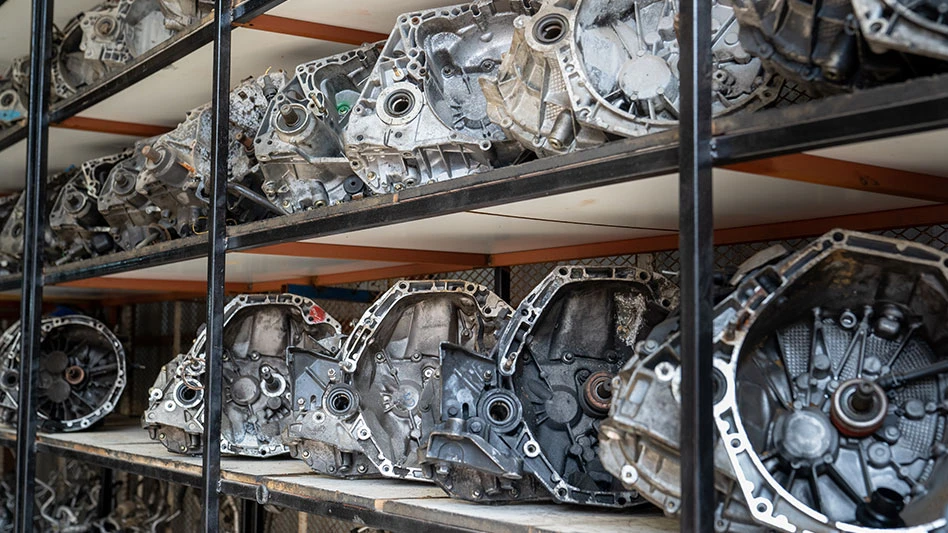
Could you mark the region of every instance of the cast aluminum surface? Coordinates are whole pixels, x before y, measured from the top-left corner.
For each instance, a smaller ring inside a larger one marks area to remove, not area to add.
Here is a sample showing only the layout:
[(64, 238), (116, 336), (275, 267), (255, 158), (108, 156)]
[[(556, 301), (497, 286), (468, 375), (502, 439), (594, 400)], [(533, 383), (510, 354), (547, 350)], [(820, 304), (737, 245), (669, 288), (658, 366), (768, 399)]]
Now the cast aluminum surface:
[(678, 288), (662, 275), (635, 268), (560, 266), (549, 275), (522, 301), (503, 331), (494, 352), (483, 355), (445, 344), (442, 348), (442, 424), (431, 433), (426, 460), (432, 467), (434, 479), (452, 496), (488, 503), (549, 498), (561, 502), (622, 508), (643, 503), (634, 491), (625, 490), (602, 466), (597, 456), (598, 426), (609, 410), (613, 374), (633, 355), (634, 345), (677, 306)]
[[(735, 292), (715, 307), (714, 416), (720, 438), (716, 447), (717, 487), (723, 494), (718, 507), (716, 529), (736, 531), (763, 528), (786, 531), (870, 531), (876, 528), (904, 531), (932, 531), (945, 527), (948, 396), (948, 367), (943, 348), (948, 332), (948, 255), (910, 242), (835, 229), (791, 256), (753, 271), (738, 282)], [(650, 340), (640, 345), (642, 356), (620, 372), (617, 396), (600, 436), (602, 463), (628, 486), (674, 515), (681, 499), (677, 456), (679, 420), (673, 415), (681, 399), (677, 335), (665, 332), (666, 342)]]
[(854, 13), (859, 23), (862, 34), (874, 52), (881, 53), (888, 50), (896, 50), (910, 54), (917, 54), (948, 61), (948, 8), (938, 0), (930, 0), (918, 2), (903, 0), (852, 0)]
[(269, 201), (283, 212), (291, 213), (329, 205), (365, 195), (365, 185), (353, 171), (343, 152), (342, 136), (357, 100), (378, 58), (380, 43), (298, 65), (293, 77), (271, 101), (254, 140), (253, 149), (264, 176), (262, 190)]
[(293, 350), (294, 395), (297, 403), (294, 422), (286, 429), (293, 456), (302, 459), (317, 472), (342, 477), (386, 477), (429, 480), (419, 460), (430, 431), (440, 420), (442, 377), (439, 349), (442, 342), (451, 342), (473, 350), (487, 352), (493, 348), (504, 319), (511, 311), (510, 307), (491, 291), (481, 285), (464, 281), (405, 281), (395, 284), (364, 313), (340, 355), (308, 354)]
[[(41, 325), (39, 373), (37, 378), (38, 394), (38, 412), (41, 429), (45, 431), (78, 431), (88, 428), (101, 420), (115, 408), (127, 382), (125, 352), (121, 343), (105, 324), (83, 314), (44, 318)], [(20, 374), (20, 360), (21, 350), (20, 323), (16, 322), (0, 336), (0, 355), (2, 362), (0, 369), (0, 418), (7, 424), (16, 424)]]
[[(20, 272), (24, 252), (25, 210), (26, 195), (21, 193), (0, 231), (0, 264), (5, 272)], [(61, 173), (48, 176), (46, 185), (47, 197), (45, 203), (46, 215), (48, 218), (52, 211), (53, 205), (63, 187), (71, 178), (77, 174), (77, 170), (73, 167)], [(47, 223), (41, 242), (45, 245), (42, 251), (44, 261), (51, 264), (60, 258), (64, 249), (63, 242), (52, 230)]]
[[(211, 149), (211, 104), (205, 104), (189, 112), (185, 120), (174, 130), (158, 137), (154, 144), (143, 147), (142, 151), (146, 157), (145, 166), (138, 178), (135, 188), (161, 209), (161, 225), (181, 236), (203, 232), (206, 223), (210, 189)], [(282, 212), (267, 201), (260, 190), (262, 180), (250, 140), (260, 127), (269, 102), (285, 84), (285, 75), (281, 72), (274, 72), (244, 81), (230, 92), (230, 131), (228, 149), (228, 209), (230, 216), (240, 223), (262, 217), (271, 212)], [(242, 142), (244, 138), (250, 144), (249, 148)]]
[(518, 14), (531, 12), (530, 2), (507, 0), (479, 0), (473, 3), (404, 14), (400, 16), (358, 101), (351, 113), (345, 135), (345, 150), (353, 169), (375, 193), (384, 194), (406, 187), (445, 180), (513, 163), (521, 156), (522, 148), (488, 118), (486, 101), (478, 83), (479, 79), (494, 72), (509, 49), (513, 33), (512, 21)]
[[(222, 405), (221, 453), (261, 457), (286, 453), (281, 431), (291, 418), (291, 377), (287, 367), (286, 356), (288, 350), (306, 350), (337, 354), (343, 339), (339, 323), (308, 298), (287, 294), (278, 295), (248, 294), (235, 297), (224, 309), (224, 395)], [(150, 404), (141, 421), (151, 437), (175, 453), (200, 454), (205, 408), (203, 382), (206, 364), (205, 344), (206, 330), (202, 328), (190, 350), (165, 365), (149, 392)]]
[(145, 165), (145, 157), (141, 149), (154, 143), (155, 137), (136, 142), (129, 155), (116, 163), (110, 170), (98, 190), (97, 209), (105, 220), (112, 239), (120, 250), (132, 250), (154, 243), (172, 239), (171, 230), (160, 224), (162, 219), (161, 208), (156, 205), (147, 197), (135, 189), (138, 177)]
[(98, 209), (98, 200), (103, 185), (113, 168), (133, 155), (129, 149), (121, 153), (86, 161), (80, 168), (64, 185), (54, 203), (50, 215), (49, 224), (52, 231), (62, 243), (62, 256), (56, 260), (55, 264), (62, 264), (78, 259), (100, 255), (114, 251), (115, 247), (111, 229)]
[[(512, 45), (494, 78), (482, 78), (490, 118), (526, 146), (543, 155), (589, 147), (615, 136), (638, 136), (676, 127), (679, 110), (679, 50), (676, 32), (677, 2), (662, 0), (547, 0), (533, 16), (523, 15), (514, 20), (515, 34)], [(712, 107), (715, 115), (762, 108), (776, 100), (782, 80), (764, 69), (760, 61), (741, 48), (733, 9), (725, 2), (714, 2), (712, 9), (712, 41), (714, 92)]]

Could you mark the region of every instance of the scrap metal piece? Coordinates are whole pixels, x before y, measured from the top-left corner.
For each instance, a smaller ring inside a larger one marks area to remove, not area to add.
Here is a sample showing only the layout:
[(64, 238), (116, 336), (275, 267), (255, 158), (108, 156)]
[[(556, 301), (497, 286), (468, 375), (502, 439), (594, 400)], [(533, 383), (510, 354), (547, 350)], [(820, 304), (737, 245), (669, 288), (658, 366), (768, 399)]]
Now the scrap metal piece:
[[(662, 0), (547, 0), (534, 16), (521, 15), (514, 21), (515, 33), (510, 53), (506, 55), (495, 77), (481, 80), (488, 103), (489, 116), (512, 136), (541, 155), (567, 152), (600, 144), (613, 136), (639, 136), (676, 127), (679, 107), (678, 46), (676, 31), (677, 2)], [(773, 102), (779, 94), (781, 79), (764, 70), (760, 60), (749, 55), (741, 46), (732, 8), (724, 2), (714, 2), (712, 9), (714, 99), (712, 105), (715, 116), (742, 110), (756, 110)]]
[[(716, 443), (717, 488), (720, 493), (717, 530), (738, 530), (748, 526), (784, 531), (869, 532), (879, 528), (902, 531), (933, 531), (947, 526), (944, 515), (948, 465), (948, 362), (944, 349), (948, 336), (948, 254), (905, 241), (835, 229), (793, 255), (748, 273), (733, 293), (715, 307), (714, 386), (714, 415), (719, 437)], [(602, 463), (627, 485), (672, 514), (677, 514), (682, 493), (677, 482), (680, 394), (678, 335), (673, 333), (663, 342), (650, 341), (640, 345), (642, 357), (622, 370), (609, 420), (602, 424), (600, 438)]]
[(378, 476), (426, 481), (427, 476), (420, 462), (419, 451), (426, 446), (429, 431), (440, 421), (442, 377), (439, 353), (440, 343), (447, 341), (477, 351), (490, 351), (497, 341), (495, 335), (512, 309), (486, 287), (467, 281), (412, 281), (404, 280), (392, 287), (367, 310), (349, 338), (341, 355), (291, 350), (296, 404), (295, 421), (287, 427), (286, 442), (290, 444), (292, 456), (300, 458), (319, 473), (348, 478)]
[(245, 138), (254, 151), (265, 179), (261, 188), (267, 200), (284, 212), (289, 213), (330, 205), (364, 195), (367, 191), (364, 183), (353, 172), (343, 152), (342, 135), (348, 123), (351, 112), (378, 57), (380, 44), (368, 44), (354, 50), (299, 65), (293, 78), (271, 101), (255, 139)]
[(442, 424), (432, 431), (425, 457), (435, 481), (454, 497), (489, 503), (550, 498), (559, 502), (624, 508), (642, 503), (635, 492), (626, 490), (604, 469), (597, 456), (599, 425), (607, 414), (612, 396), (613, 375), (634, 354), (633, 345), (678, 306), (678, 287), (659, 274), (635, 268), (559, 266), (524, 299), (505, 328), (493, 355), (482, 355), (447, 345), (442, 346)]
[[(224, 309), (224, 396), (222, 404), (221, 451), (226, 454), (262, 457), (286, 453), (287, 449), (281, 436), (284, 426), (291, 421), (291, 378), (286, 361), (287, 350), (304, 350), (331, 354), (338, 353), (343, 337), (340, 324), (310, 299), (290, 294), (275, 295), (249, 294), (235, 297)], [(203, 377), (205, 370), (205, 341), (206, 329), (202, 328), (190, 350), (164, 366), (149, 394), (150, 402), (141, 423), (152, 439), (159, 441), (174, 453), (201, 454), (204, 413)]]
[(59, 265), (78, 259), (106, 254), (116, 249), (109, 227), (98, 209), (98, 197), (103, 183), (108, 177), (112, 168), (133, 154), (129, 149), (121, 153), (91, 160), (82, 164), (78, 173), (74, 174), (63, 186), (53, 205), (48, 222), (51, 229), (62, 243), (62, 256), (56, 260), (55, 264)]
[[(60, 317), (47, 317), (42, 320), (41, 329), (39, 372), (37, 376), (37, 408), (41, 430), (72, 432), (86, 429), (101, 420), (115, 408), (126, 384), (125, 352), (121, 343), (105, 324), (84, 315), (68, 315)], [(21, 346), (20, 326), (18, 322), (5, 331), (0, 339), (0, 420), (8, 424), (15, 424), (19, 397), (19, 377)]]
[[(135, 187), (137, 192), (146, 197), (161, 209), (161, 225), (180, 237), (203, 232), (210, 198), (211, 104), (205, 104), (189, 112), (184, 122), (172, 131), (158, 137), (155, 142), (142, 148), (146, 161)], [(260, 189), (262, 180), (253, 150), (246, 147), (240, 140), (253, 136), (259, 129), (270, 100), (284, 86), (285, 76), (281, 71), (242, 81), (230, 94), (230, 142), (228, 150), (228, 215), (239, 223), (266, 217), (270, 213), (282, 214), (281, 210), (270, 204)]]
[(487, 103), (477, 80), (494, 72), (509, 48), (513, 34), (512, 21), (518, 14), (531, 12), (530, 3), (505, 0), (479, 0), (473, 3), (409, 13), (400, 16), (352, 113), (345, 134), (345, 149), (353, 169), (374, 192), (384, 194), (406, 187), (447, 180), (512, 163), (522, 155), (522, 146), (506, 137), (504, 131), (487, 116)]

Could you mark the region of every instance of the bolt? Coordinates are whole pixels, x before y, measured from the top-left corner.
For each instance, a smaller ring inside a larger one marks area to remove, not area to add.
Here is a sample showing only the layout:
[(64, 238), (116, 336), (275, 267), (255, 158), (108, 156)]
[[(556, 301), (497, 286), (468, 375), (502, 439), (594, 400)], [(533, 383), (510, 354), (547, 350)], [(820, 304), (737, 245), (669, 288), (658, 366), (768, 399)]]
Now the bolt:
[(288, 104), (283, 104), (279, 109), (281, 115), (284, 120), (288, 125), (292, 125), (296, 124), (299, 120), (299, 115), (293, 107)]
[(148, 160), (155, 164), (159, 163), (161, 159), (161, 153), (148, 144), (142, 148), (141, 152), (144, 156)]
[(479, 433), (483, 428), (483, 426), (481, 422), (476, 420), (472, 422), (471, 421), (470, 427), (471, 431), (475, 433)]
[(483, 374), (483, 378), (485, 381), (489, 381), (493, 378), (493, 374), (491, 370), (486, 370)]
[(863, 382), (858, 385), (856, 390), (850, 400), (850, 406), (856, 411), (862, 413), (870, 411), (874, 404), (874, 389), (871, 383), (867, 382)]
[(303, 458), (307, 458), (310, 456), (310, 452), (305, 450), (304, 450), (301, 455)]

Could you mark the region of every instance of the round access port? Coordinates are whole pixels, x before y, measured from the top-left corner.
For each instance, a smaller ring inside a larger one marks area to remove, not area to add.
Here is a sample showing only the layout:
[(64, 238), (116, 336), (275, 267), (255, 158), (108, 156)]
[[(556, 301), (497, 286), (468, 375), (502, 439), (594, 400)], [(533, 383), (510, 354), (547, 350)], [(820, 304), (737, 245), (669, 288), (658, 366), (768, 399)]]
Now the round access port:
[(175, 392), (175, 399), (179, 406), (186, 408), (190, 408), (199, 404), (203, 399), (203, 391), (198, 389), (192, 389), (184, 384), (180, 384)]
[(385, 112), (393, 117), (402, 117), (411, 112), (415, 104), (415, 99), (412, 93), (403, 89), (392, 92), (386, 99), (384, 105)]
[(562, 40), (566, 33), (568, 22), (562, 15), (556, 14), (551, 14), (543, 17), (537, 21), (533, 28), (533, 36), (539, 43), (546, 44), (552, 44)]

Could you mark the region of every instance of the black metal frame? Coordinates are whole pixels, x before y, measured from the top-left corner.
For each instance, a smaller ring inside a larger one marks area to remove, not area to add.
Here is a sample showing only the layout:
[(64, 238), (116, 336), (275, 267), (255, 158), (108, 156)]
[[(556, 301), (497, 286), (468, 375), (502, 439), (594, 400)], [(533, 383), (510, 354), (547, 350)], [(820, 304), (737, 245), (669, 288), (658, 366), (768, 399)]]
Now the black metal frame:
[[(104, 466), (203, 487), (205, 500), (203, 522), (206, 531), (217, 531), (220, 491), (256, 500), (253, 486), (220, 480), (221, 349), (225, 252), (347, 232), (649, 177), (680, 171), (680, 242), (682, 298), (682, 431), (688, 434), (682, 441), (682, 531), (711, 531), (714, 511), (710, 366), (711, 343), (712, 227), (711, 174), (712, 166), (948, 126), (948, 76), (925, 78), (791, 107), (711, 120), (710, 3), (699, 0), (681, 0), (680, 23), (682, 102), (680, 131), (611, 143), (592, 149), (399, 192), (397, 199), (389, 195), (230, 228), (224, 226), (232, 26), (260, 15), (284, 0), (249, 0), (232, 8), (230, 0), (218, 0), (215, 15), (159, 47), (83, 93), (49, 108), (49, 71), (53, 0), (33, 0), (29, 125), (14, 128), (0, 138), (0, 151), (27, 137), (26, 240), (23, 275), (0, 277), (0, 290), (20, 288), (23, 344), (17, 436), (17, 532), (31, 531), (36, 444), (35, 381), (43, 284), (82, 279), (208, 256), (206, 414), (202, 476), (125, 463), (120, 460), (56, 451)], [(208, 234), (43, 270), (41, 238), (45, 221), (45, 187), (49, 123), (66, 119), (119, 92), (210, 42), (214, 43), (213, 94), (213, 211)], [(279, 495), (272, 502), (306, 511), (346, 517), (354, 511), (338, 504), (309, 501), (299, 496)], [(509, 293), (509, 273), (498, 269), (496, 291)], [(426, 523), (406, 521), (378, 525), (426, 530)]]
[(30, 89), (25, 210), (25, 222), (23, 254), (23, 278), (28, 281), (22, 285), (21, 314), (21, 344), (17, 430), (15, 532), (24, 533), (32, 530), (33, 521), (36, 460), (35, 455), (35, 441), (38, 421), (36, 388), (39, 369), (39, 346), (41, 331), (43, 284), (44, 235), (46, 220), (46, 183), (48, 147), (51, 60), (52, 54), (53, 0), (33, 0), (32, 4)]

